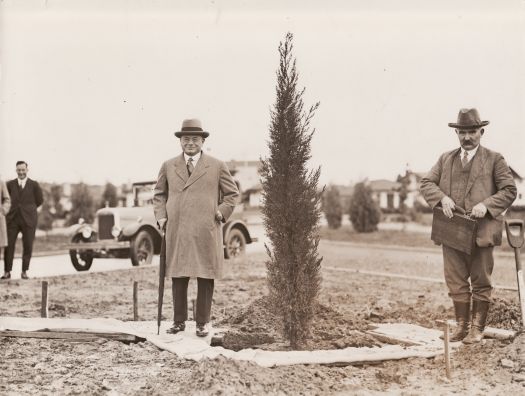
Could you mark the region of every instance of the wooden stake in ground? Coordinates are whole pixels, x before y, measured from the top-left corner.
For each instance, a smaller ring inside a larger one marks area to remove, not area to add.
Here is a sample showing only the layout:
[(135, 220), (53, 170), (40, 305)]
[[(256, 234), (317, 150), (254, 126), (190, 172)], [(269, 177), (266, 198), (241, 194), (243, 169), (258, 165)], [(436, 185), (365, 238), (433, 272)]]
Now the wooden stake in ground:
[(138, 321), (139, 320), (138, 315), (138, 283), (139, 282), (135, 281), (133, 283), (133, 315), (134, 321)]
[(449, 336), (450, 328), (450, 324), (447, 320), (441, 321), (443, 320), (437, 320), (436, 323), (442, 325), (443, 325), (443, 329), (444, 335), (443, 337), (444, 341), (444, 357), (445, 361), (446, 375), (447, 379), (451, 380), (451, 375), (450, 352), (450, 340)]
[(43, 318), (47, 318), (48, 316), (48, 281), (42, 281), (42, 287), (41, 308), (41, 317)]
[(451, 377), (450, 354), (449, 331), (449, 326), (448, 321), (444, 321), (444, 345), (446, 373), (446, 376), (450, 381)]

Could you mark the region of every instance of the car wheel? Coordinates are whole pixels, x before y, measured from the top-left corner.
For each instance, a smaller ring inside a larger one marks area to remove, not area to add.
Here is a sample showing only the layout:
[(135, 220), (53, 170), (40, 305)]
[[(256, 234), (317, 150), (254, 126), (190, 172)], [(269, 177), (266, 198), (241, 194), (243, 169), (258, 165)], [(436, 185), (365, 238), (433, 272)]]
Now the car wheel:
[(238, 229), (235, 228), (230, 230), (228, 234), (226, 239), (225, 254), (225, 258), (235, 258), (244, 255), (246, 247), (246, 239), (243, 233)]
[[(70, 249), (69, 252), (71, 261), (74, 268), (78, 271), (85, 271), (89, 270), (92, 264), (93, 260), (93, 252), (89, 250), (82, 250)], [(72, 243), (82, 243), (87, 241), (79, 233), (72, 238)]]
[(131, 257), (132, 265), (135, 266), (149, 264), (151, 264), (153, 258), (154, 250), (154, 245), (153, 238), (148, 231), (143, 230), (138, 233), (131, 241)]

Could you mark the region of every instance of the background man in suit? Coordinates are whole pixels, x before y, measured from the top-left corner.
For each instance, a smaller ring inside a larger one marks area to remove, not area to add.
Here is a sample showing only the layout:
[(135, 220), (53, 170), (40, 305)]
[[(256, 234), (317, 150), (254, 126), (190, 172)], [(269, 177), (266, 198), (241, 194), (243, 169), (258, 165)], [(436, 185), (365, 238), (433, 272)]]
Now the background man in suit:
[(23, 248), (22, 267), (21, 279), (28, 279), (27, 271), (29, 267), (38, 218), (37, 209), (43, 202), (43, 196), (41, 188), (37, 182), (27, 177), (28, 167), (26, 161), (17, 161), (16, 166), (17, 178), (7, 182), (7, 188), (11, 198), (11, 207), (6, 217), (7, 223), (7, 227), (8, 245), (5, 249), (5, 272), (1, 279), (9, 279), (12, 268), (16, 242), (19, 233), (22, 233)]
[[(445, 280), (454, 304), (456, 318), (458, 325), (451, 337), (452, 342), (461, 340), (467, 344), (481, 341), (489, 307), (492, 288), (491, 277), (494, 263), (493, 256), (493, 247), (501, 245), (502, 235), (502, 214), (512, 203), (516, 196), (517, 190), (509, 168), (502, 155), (480, 146), (480, 140), (489, 121), (481, 121), (477, 109), (461, 109), (459, 113), (457, 123), (449, 123), (449, 127), (455, 128), (461, 147), (442, 154), (432, 169), (421, 181), (421, 193), (432, 208), (440, 204), (446, 216), (451, 218), (456, 205), (463, 208), (479, 222), (475, 248), (471, 256), (443, 245), (444, 268)], [(472, 296), (472, 325), (469, 330), (470, 322), (471, 298)]]
[(166, 241), (166, 277), (172, 278), (172, 287), (174, 311), (174, 325), (167, 333), (174, 334), (185, 329), (185, 322), (187, 318), (187, 290), (189, 278), (196, 277), (198, 285), (196, 308), (197, 335), (203, 337), (208, 334), (214, 285), (214, 279), (222, 278), (223, 252), (223, 240), (221, 222), (225, 222), (232, 214), (239, 191), (226, 165), (222, 162), (202, 152), (202, 146), (209, 133), (204, 131), (198, 119), (183, 120), (181, 131), (175, 132), (175, 136), (179, 138), (183, 153), (163, 163), (160, 169), (153, 199), (155, 216), (160, 228), (165, 231)]

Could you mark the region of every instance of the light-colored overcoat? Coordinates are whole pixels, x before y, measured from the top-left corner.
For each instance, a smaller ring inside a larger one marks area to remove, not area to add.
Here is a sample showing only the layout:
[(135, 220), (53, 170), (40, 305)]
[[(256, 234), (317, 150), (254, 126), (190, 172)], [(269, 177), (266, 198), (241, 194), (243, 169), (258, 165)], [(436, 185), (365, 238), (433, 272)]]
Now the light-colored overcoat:
[(225, 163), (203, 153), (189, 177), (183, 154), (164, 162), (160, 169), (153, 199), (156, 221), (167, 217), (166, 240), (166, 277), (198, 277), (212, 279), (222, 278), (224, 256), (222, 230), (221, 224), (214, 218), (217, 210), (221, 212), (225, 222), (232, 214), (239, 192), (234, 180)]
[(10, 196), (5, 182), (0, 179), (0, 247), (4, 247), (7, 246), (7, 239), (6, 220), (6, 216), (9, 211), (11, 204)]
[[(472, 160), (472, 165), (465, 192), (465, 209), (468, 213), (476, 204), (483, 202), (488, 212), (484, 218), (478, 220), (478, 228), (476, 242), (477, 246), (484, 247), (501, 245), (502, 239), (503, 213), (512, 203), (516, 197), (517, 191), (515, 183), (508, 165), (502, 155), (479, 145), (478, 150)], [(460, 148), (441, 154), (438, 161), (426, 176), (422, 178), (420, 190), (427, 203), (433, 208), (438, 205), (443, 197), (451, 195), (452, 169), (454, 158), (458, 156), (461, 149)]]

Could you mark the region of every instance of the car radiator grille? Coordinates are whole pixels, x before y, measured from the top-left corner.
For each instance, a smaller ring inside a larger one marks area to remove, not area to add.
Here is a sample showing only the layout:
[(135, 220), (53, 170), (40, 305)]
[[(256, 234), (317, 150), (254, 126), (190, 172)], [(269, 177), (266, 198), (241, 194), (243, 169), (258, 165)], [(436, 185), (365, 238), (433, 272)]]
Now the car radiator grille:
[(99, 239), (113, 239), (113, 237), (111, 233), (112, 228), (114, 225), (114, 216), (111, 214), (102, 214), (98, 216), (99, 229), (98, 231), (99, 235)]

